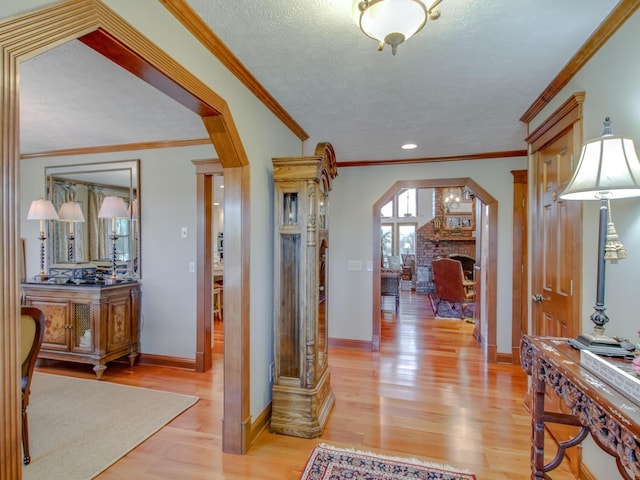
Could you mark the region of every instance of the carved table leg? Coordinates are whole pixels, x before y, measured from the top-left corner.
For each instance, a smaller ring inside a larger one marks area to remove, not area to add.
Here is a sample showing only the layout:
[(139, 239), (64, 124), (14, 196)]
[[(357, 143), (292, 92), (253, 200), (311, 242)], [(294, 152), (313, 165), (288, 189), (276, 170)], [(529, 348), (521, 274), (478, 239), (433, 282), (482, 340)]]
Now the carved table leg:
[(130, 364), (130, 367), (133, 368), (135, 363), (135, 360), (138, 355), (138, 353), (137, 352), (133, 352), (128, 355), (128, 356)]
[(97, 380), (101, 380), (104, 372), (107, 368), (107, 366), (98, 364), (99, 365), (94, 365), (93, 370), (95, 372), (97, 379)]
[(534, 361), (534, 367), (532, 370), (532, 414), (531, 465), (531, 479), (543, 479), (548, 478), (544, 472), (544, 442), (545, 428), (543, 419), (544, 415), (545, 385), (544, 379), (540, 378), (538, 362)]

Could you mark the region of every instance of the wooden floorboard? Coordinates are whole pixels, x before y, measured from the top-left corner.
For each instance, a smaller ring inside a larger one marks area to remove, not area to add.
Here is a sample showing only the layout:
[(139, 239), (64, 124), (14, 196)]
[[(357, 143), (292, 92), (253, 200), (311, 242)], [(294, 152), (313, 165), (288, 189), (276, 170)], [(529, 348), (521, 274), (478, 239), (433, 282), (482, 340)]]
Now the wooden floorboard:
[[(299, 478), (313, 445), (323, 443), (443, 463), (474, 471), (478, 479), (509, 480), (529, 478), (530, 416), (524, 406), (527, 384), (526, 376), (519, 366), (486, 364), (483, 353), (472, 336), (473, 325), (464, 321), (435, 319), (426, 295), (402, 290), (400, 305), (396, 313), (394, 302), (382, 314), (382, 337), (380, 353), (339, 347), (330, 349), (329, 362), (332, 368), (331, 385), (337, 400), (321, 438), (310, 440), (262, 432), (245, 456), (221, 453), (222, 387), (222, 337), (215, 334), (214, 368), (204, 373), (154, 366), (136, 366), (130, 369), (127, 363), (111, 362), (102, 379), (106, 381), (199, 396), (200, 401), (96, 478), (100, 480), (133, 479), (253, 479), (294, 480)], [(47, 361), (36, 366), (38, 371), (95, 379), (90, 366)], [(551, 473), (554, 480), (574, 479), (566, 465)]]

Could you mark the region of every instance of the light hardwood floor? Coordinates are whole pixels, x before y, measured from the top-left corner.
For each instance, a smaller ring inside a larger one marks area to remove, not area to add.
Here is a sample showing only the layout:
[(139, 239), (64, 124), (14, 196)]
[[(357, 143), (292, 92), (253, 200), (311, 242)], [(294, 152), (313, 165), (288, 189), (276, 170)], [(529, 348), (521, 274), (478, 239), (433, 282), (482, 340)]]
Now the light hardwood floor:
[[(529, 479), (530, 417), (524, 406), (527, 379), (520, 367), (509, 365), (487, 365), (471, 333), (474, 325), (462, 321), (434, 319), (426, 296), (403, 291), (398, 313), (383, 311), (382, 346), (378, 353), (342, 348), (330, 349), (331, 380), (336, 402), (322, 437), (311, 440), (261, 432), (246, 456), (221, 453), (222, 387), (221, 337), (216, 337), (214, 369), (204, 374), (169, 368), (110, 364), (102, 380), (199, 396), (199, 402), (99, 476), (99, 480), (134, 479), (263, 479), (298, 480), (313, 446), (322, 443), (444, 463), (474, 471), (478, 480)], [(89, 366), (52, 362), (37, 366), (38, 371), (95, 378)], [(574, 479), (565, 465), (552, 473), (554, 480)]]

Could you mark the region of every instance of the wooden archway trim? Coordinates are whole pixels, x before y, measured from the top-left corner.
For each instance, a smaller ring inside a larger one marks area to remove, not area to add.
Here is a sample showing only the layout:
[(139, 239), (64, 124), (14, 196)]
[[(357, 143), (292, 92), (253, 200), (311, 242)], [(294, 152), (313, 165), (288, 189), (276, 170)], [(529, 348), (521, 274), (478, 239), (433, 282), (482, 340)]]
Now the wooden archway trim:
[[(0, 278), (0, 386), (2, 422), (0, 426), (0, 478), (20, 479), (22, 475), (20, 438), (19, 359), (19, 331), (20, 291), (18, 258), (20, 230), (19, 179), (19, 63), (70, 41), (100, 31), (93, 39), (100, 38), (117, 51), (120, 45), (123, 57), (133, 64), (144, 62), (163, 75), (155, 77), (159, 86), (172, 92), (182, 101), (201, 112), (216, 113), (203, 118), (217, 118), (216, 122), (205, 122), (214, 146), (219, 154), (221, 164), (232, 172), (226, 180), (230, 190), (239, 198), (228, 228), (235, 233), (238, 240), (227, 256), (230, 282), (224, 294), (229, 306), (236, 311), (224, 325), (230, 334), (225, 336), (225, 342), (241, 348), (224, 348), (232, 354), (225, 356), (225, 391), (223, 450), (232, 453), (246, 453), (250, 442), (249, 359), (249, 308), (245, 306), (241, 297), (241, 287), (249, 285), (248, 250), (249, 241), (248, 222), (249, 163), (226, 102), (99, 0), (67, 0), (0, 21), (0, 153), (0, 169), (3, 188), (0, 197), (0, 238), (2, 274)], [(229, 376), (234, 381), (226, 382)]]
[(383, 205), (390, 201), (399, 190), (405, 188), (433, 188), (453, 186), (467, 186), (488, 209), (488, 215), (489, 221), (486, 239), (488, 250), (487, 265), (483, 266), (486, 272), (485, 290), (487, 307), (486, 332), (476, 332), (476, 336), (487, 349), (487, 360), (492, 363), (497, 362), (497, 248), (498, 226), (498, 201), (478, 184), (470, 178), (447, 178), (445, 179), (409, 180), (395, 182), (373, 205), (373, 282), (372, 349), (378, 352), (380, 348), (381, 324), (381, 314), (380, 279), (381, 269), (380, 232), (381, 224), (380, 211)]

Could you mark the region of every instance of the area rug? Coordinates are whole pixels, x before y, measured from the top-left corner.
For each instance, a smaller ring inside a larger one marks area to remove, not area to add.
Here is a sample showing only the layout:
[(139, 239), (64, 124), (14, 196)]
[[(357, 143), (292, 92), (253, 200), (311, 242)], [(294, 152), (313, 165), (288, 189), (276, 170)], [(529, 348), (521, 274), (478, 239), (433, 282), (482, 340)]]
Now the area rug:
[(414, 459), (384, 456), (372, 453), (338, 448), (323, 444), (314, 447), (300, 480), (392, 480), (405, 479), (450, 480), (476, 480), (475, 475), (467, 471), (453, 468), (448, 466), (428, 463)]
[(197, 402), (197, 397), (122, 385), (96, 380), (88, 380), (35, 372), (32, 382), (32, 388), (28, 410), (31, 463), (23, 467), (23, 480), (86, 480), (94, 477), (114, 463), (181, 413)]
[[(462, 306), (460, 303), (441, 300), (429, 294), (429, 299), (435, 316), (439, 318), (452, 318), (470, 320), (474, 319), (475, 307), (475, 302), (470, 302)], [(463, 309), (462, 316), (460, 311), (461, 307)]]

